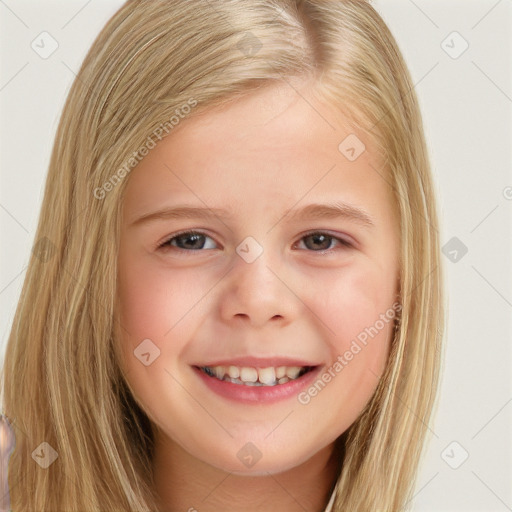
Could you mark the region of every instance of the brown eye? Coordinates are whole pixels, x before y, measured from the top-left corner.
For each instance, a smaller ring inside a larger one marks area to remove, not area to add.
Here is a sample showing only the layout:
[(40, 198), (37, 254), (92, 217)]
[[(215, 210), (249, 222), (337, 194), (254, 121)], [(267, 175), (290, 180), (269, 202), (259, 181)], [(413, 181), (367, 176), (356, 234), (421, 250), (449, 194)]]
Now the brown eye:
[(306, 249), (316, 252), (326, 251), (332, 249), (334, 245), (338, 244), (344, 247), (349, 247), (352, 245), (345, 240), (341, 238), (335, 237), (326, 233), (320, 232), (314, 232), (306, 235), (300, 240), (304, 242)]
[(175, 247), (182, 250), (187, 250), (194, 251), (204, 249), (211, 249), (216, 247), (211, 247), (212, 244), (205, 241), (208, 239), (213, 241), (211, 238), (204, 234), (199, 232), (186, 232), (175, 235), (167, 240), (158, 247), (163, 248)]

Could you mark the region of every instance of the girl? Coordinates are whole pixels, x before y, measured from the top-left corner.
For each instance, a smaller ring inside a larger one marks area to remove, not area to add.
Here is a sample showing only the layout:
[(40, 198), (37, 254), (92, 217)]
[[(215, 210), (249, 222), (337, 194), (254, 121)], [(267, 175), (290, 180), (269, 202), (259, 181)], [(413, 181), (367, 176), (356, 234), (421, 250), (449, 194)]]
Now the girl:
[(442, 320), (438, 224), (420, 112), (407, 68), (386, 25), (368, 2), (360, 0), (128, 1), (110, 20), (93, 45), (70, 92), (56, 136), (35, 245), (8, 344), (3, 378), (4, 410), (17, 437), (8, 472), (12, 510), (249, 511), (397, 511), (407, 506), (437, 388)]

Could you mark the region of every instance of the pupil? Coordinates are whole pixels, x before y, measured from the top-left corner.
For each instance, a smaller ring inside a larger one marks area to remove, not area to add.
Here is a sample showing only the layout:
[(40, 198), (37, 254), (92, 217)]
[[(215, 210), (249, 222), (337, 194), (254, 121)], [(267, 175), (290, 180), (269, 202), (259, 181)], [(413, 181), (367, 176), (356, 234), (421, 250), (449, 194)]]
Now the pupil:
[(328, 249), (330, 244), (330, 238), (322, 234), (313, 234), (306, 237), (314, 240), (314, 244), (316, 244), (320, 243), (318, 244), (323, 245), (320, 247), (316, 245), (316, 248), (324, 249)]
[[(191, 243), (185, 243), (184, 246), (185, 244), (188, 248), (197, 249), (201, 249), (204, 245), (204, 240), (202, 240), (203, 235), (199, 234), (193, 234), (191, 235), (185, 235), (181, 238), (179, 239), (184, 239), (187, 241), (191, 241)], [(201, 242), (203, 243), (197, 243), (199, 242), (197, 241)]]

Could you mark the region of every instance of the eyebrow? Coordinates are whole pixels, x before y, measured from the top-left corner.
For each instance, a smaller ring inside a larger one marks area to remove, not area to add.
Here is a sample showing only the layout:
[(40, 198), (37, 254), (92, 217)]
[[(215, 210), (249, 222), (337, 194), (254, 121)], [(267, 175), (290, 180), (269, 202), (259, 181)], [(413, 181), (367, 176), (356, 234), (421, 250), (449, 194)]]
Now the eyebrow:
[[(372, 227), (376, 224), (370, 215), (362, 209), (345, 203), (334, 202), (332, 203), (316, 204), (311, 204), (299, 209), (295, 208), (291, 208), (285, 211), (277, 223), (288, 216), (290, 221), (298, 222), (306, 220), (329, 219), (346, 219), (357, 223), (366, 227)], [(160, 210), (142, 215), (134, 220), (130, 225), (138, 225), (158, 220), (186, 219), (200, 219), (223, 218), (230, 219), (234, 217), (234, 212), (229, 210), (220, 208), (196, 207), (183, 205), (181, 206), (167, 207)]]

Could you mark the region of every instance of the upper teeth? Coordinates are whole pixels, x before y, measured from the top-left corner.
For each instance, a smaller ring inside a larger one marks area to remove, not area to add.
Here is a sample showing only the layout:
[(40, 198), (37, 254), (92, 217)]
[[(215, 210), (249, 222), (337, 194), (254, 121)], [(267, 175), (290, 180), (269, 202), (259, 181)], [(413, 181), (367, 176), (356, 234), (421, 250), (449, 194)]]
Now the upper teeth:
[(307, 367), (285, 367), (287, 366), (259, 368), (251, 367), (223, 366), (215, 366), (213, 367), (202, 367), (201, 369), (211, 376), (214, 376), (221, 380), (229, 380), (235, 383), (251, 385), (265, 385), (270, 386), (278, 384), (284, 384), (290, 380), (294, 380), (307, 371)]

